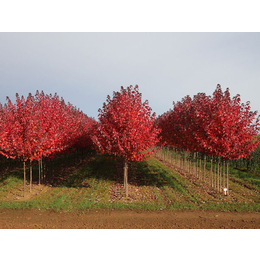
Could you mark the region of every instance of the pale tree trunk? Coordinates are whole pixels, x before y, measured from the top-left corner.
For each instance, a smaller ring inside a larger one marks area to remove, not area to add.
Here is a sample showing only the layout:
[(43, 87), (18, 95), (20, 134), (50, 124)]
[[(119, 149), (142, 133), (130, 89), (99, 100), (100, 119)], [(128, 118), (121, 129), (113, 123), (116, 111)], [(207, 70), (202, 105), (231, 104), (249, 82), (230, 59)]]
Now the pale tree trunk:
[(25, 161), (23, 162), (24, 168), (24, 191), (23, 195), (25, 198), (25, 190), (26, 176), (25, 163)]
[(198, 152), (196, 152), (196, 176), (199, 177), (199, 167), (198, 156)]
[(202, 173), (201, 175), (202, 170), (200, 169), (202, 169), (201, 158), (198, 160), (200, 160), (199, 169), (199, 179), (201, 179), (201, 177)]
[(42, 157), (40, 162), (41, 168), (41, 175), (42, 181), (44, 184), (44, 174), (43, 163), (43, 159)]
[(213, 187), (213, 180), (212, 167), (213, 159), (213, 155), (211, 158), (211, 162), (210, 175), (210, 186)]
[(192, 168), (191, 158), (190, 157), (189, 164), (189, 171), (190, 175), (192, 171), (191, 167)]
[(203, 176), (203, 180), (205, 181), (206, 167), (206, 155), (204, 155), (204, 163)]
[(223, 190), (225, 187), (225, 160), (223, 163)]
[(223, 169), (222, 164), (220, 159), (220, 169), (219, 176), (220, 174), (219, 185), (219, 190), (221, 193), (222, 179), (222, 167)]
[(178, 165), (178, 160), (177, 153), (177, 149), (175, 147), (175, 162), (176, 168)]
[(217, 181), (217, 190), (220, 191), (220, 174), (219, 169), (220, 161), (220, 157), (218, 161), (218, 165), (217, 178), (218, 176)]
[(124, 186), (126, 194), (126, 197), (128, 197), (128, 163), (126, 160), (124, 163)]
[(196, 155), (194, 152), (193, 166), (193, 173), (195, 177), (196, 175), (196, 167), (195, 169), (196, 165), (195, 163), (196, 159)]
[(30, 191), (31, 193), (32, 179), (32, 170), (31, 159), (30, 161)]
[(227, 195), (229, 195), (229, 161), (227, 161)]
[[(214, 162), (215, 160), (215, 184), (214, 182), (215, 185), (216, 190), (217, 188), (217, 159), (215, 158)], [(213, 176), (214, 176), (214, 175), (213, 174)]]
[(38, 160), (39, 172), (39, 186), (41, 182), (40, 183), (41, 177), (41, 169), (40, 160)]
[(186, 170), (187, 172), (187, 153), (188, 152), (184, 151), (184, 175)]
[(180, 169), (182, 169), (182, 158), (180, 150), (179, 153), (179, 157), (180, 165)]

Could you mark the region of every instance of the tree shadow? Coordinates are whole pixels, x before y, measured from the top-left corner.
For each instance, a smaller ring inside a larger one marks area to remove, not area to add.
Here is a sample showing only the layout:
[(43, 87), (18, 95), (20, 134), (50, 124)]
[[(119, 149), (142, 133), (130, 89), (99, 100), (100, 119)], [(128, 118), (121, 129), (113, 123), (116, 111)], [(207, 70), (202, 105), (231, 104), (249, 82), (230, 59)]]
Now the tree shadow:
[(165, 180), (160, 173), (156, 168), (157, 167), (150, 166), (147, 161), (140, 161), (138, 162), (132, 162), (130, 168), (128, 180), (129, 180), (129, 184), (140, 186), (151, 186), (160, 187), (165, 186), (166, 183)]
[[(100, 180), (100, 179), (122, 184), (124, 180), (124, 163), (122, 159), (118, 158), (111, 160), (109, 156), (97, 154), (93, 151), (84, 152), (84, 157), (80, 152), (80, 156), (76, 151), (75, 153), (59, 155), (52, 159), (45, 158), (43, 161), (43, 173), (44, 179), (41, 179), (41, 184), (56, 186), (75, 187), (75, 188), (86, 187), (86, 188), (91, 187), (91, 183), (93, 179)], [(128, 184), (138, 186), (152, 186), (161, 187), (165, 185), (165, 181), (161, 175), (154, 167), (148, 165), (146, 161), (141, 162), (129, 162), (128, 167)], [(8, 173), (2, 174), (0, 178), (3, 183), (9, 174), (23, 180), (23, 165), (21, 161), (19, 168), (16, 161), (16, 169)], [(39, 169), (38, 162), (36, 161), (32, 163), (33, 173), (33, 183), (35, 184), (39, 183)], [(27, 163), (26, 174), (26, 178), (29, 182), (29, 163)]]
[(7, 158), (1, 155), (0, 156), (0, 182), (4, 182), (10, 175), (19, 179), (23, 179), (23, 162), (19, 161), (21, 160), (15, 159)]
[[(93, 182), (93, 179), (100, 180), (105, 180), (123, 185), (124, 179), (124, 161), (118, 157), (114, 160), (110, 160), (109, 156), (97, 154), (90, 156), (85, 158), (81, 163), (74, 165), (70, 168), (66, 168), (66, 174), (64, 173), (64, 169), (61, 169), (54, 174), (53, 174), (51, 179), (48, 179), (48, 182), (54, 186), (62, 186), (79, 188), (80, 187), (91, 187), (91, 183)], [(128, 184), (138, 186), (152, 186), (161, 187), (165, 185), (166, 183), (164, 179), (158, 171), (153, 167), (149, 166), (147, 162), (143, 161), (144, 162), (128, 162)]]

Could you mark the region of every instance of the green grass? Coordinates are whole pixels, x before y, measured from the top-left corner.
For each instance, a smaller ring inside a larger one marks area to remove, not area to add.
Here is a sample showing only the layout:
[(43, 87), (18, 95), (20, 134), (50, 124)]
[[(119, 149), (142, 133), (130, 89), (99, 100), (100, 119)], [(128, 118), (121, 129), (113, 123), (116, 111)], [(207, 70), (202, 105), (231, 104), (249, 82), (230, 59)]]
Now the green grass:
[[(22, 209), (29, 208), (51, 209), (56, 211), (65, 210), (108, 209), (168, 210), (192, 210), (196, 209), (205, 210), (236, 211), (260, 211), (260, 200), (259, 177), (248, 172), (242, 171), (235, 169), (230, 170), (230, 174), (231, 178), (235, 179), (235, 182), (230, 181), (230, 188), (233, 188), (233, 194), (228, 196), (206, 189), (204, 183), (197, 181), (193, 182), (153, 158), (147, 161), (131, 163), (129, 166), (129, 198), (125, 198), (125, 192), (123, 186), (123, 162), (119, 160), (113, 161), (107, 160), (99, 155), (87, 155), (82, 163), (74, 163), (74, 159), (70, 158), (66, 155), (71, 164), (66, 164), (60, 157), (58, 161), (54, 160), (49, 166), (54, 165), (51, 172), (53, 176), (49, 173), (46, 185), (37, 186), (37, 165), (33, 166), (35, 171), (33, 191), (29, 194), (28, 177), (26, 190), (27, 199), (22, 198), (23, 190), (23, 169), (17, 169), (0, 175), (0, 208)], [(243, 183), (251, 184), (254, 188), (253, 190), (243, 185)]]

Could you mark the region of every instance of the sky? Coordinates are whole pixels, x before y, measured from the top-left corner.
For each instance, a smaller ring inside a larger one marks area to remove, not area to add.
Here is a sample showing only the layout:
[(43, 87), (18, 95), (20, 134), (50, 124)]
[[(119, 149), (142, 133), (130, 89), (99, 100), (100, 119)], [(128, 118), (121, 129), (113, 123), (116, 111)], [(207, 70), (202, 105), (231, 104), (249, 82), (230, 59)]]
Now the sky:
[(160, 115), (172, 108), (172, 103), (179, 101), (186, 95), (192, 96), (202, 91), (211, 96), (217, 85), (221, 85), (223, 91), (228, 87), (232, 97), (239, 93), (243, 102), (250, 101), (252, 111), (260, 110), (259, 98), (260, 94), (260, 50), (260, 33), (207, 33), (149, 32), (145, 33), (141, 32), (134, 33), (130, 32), (97, 32), (47, 33), (41, 32), (9, 33), (1, 32), (0, 37), (0, 87), (1, 91), (0, 100), (2, 104), (6, 103), (6, 95), (15, 102), (15, 93), (27, 97), (28, 93), (36, 94), (36, 90), (43, 91), (47, 94), (56, 93), (66, 101), (71, 103), (89, 116), (98, 119), (98, 109), (102, 107), (108, 95), (112, 96), (114, 91), (120, 91), (121, 86), (125, 87), (137, 84), (142, 95), (142, 101), (148, 100), (151, 108), (156, 115)]

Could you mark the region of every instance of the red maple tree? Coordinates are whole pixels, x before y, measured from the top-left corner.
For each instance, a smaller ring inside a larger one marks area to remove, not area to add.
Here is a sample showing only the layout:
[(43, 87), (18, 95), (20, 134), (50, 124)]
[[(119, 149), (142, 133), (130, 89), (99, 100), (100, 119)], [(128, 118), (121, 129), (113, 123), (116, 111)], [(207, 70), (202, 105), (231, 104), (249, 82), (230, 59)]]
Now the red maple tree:
[(241, 104), (240, 96), (237, 95), (231, 99), (230, 94), (228, 89), (223, 93), (219, 84), (211, 97), (203, 93), (199, 93), (191, 99), (188, 95), (180, 102), (174, 103), (173, 109), (158, 117), (157, 122), (158, 126), (162, 129), (162, 139), (168, 145), (172, 146), (192, 152), (200, 152), (206, 155), (219, 156), (227, 160), (239, 159), (240, 157), (249, 158), (251, 153), (257, 146), (260, 142), (256, 138), (259, 131), (259, 115), (257, 118), (257, 112), (250, 111), (250, 103)]
[(141, 93), (139, 93), (138, 84), (134, 88), (131, 84), (126, 90), (122, 86), (120, 92), (114, 92), (112, 100), (109, 95), (106, 101), (103, 105), (103, 109), (99, 109), (99, 123), (96, 128), (95, 133), (93, 136), (93, 141), (100, 152), (116, 156), (122, 158), (124, 161), (124, 183), (126, 190), (126, 194), (128, 197), (127, 178), (128, 161), (140, 161), (148, 158), (155, 150), (146, 151), (160, 141), (158, 135), (160, 131), (155, 124), (155, 114), (149, 106), (147, 99), (143, 104), (141, 98)]
[[(60, 99), (58, 95), (45, 95), (43, 91), (40, 94), (37, 90), (35, 97), (29, 94), (27, 99), (16, 94), (16, 102), (13, 104), (7, 96), (7, 102), (4, 106), (0, 105), (0, 153), (8, 158), (19, 158), (24, 163), (24, 187), (25, 185), (25, 162), (29, 159), (31, 167), (31, 163), (34, 159), (39, 161), (42, 157), (46, 157), (66, 150), (73, 146), (91, 146), (90, 136), (92, 127), (95, 123), (95, 120), (89, 118), (69, 103), (67, 105), (62, 98)], [(30, 191), (32, 180), (32, 171), (30, 166)]]

